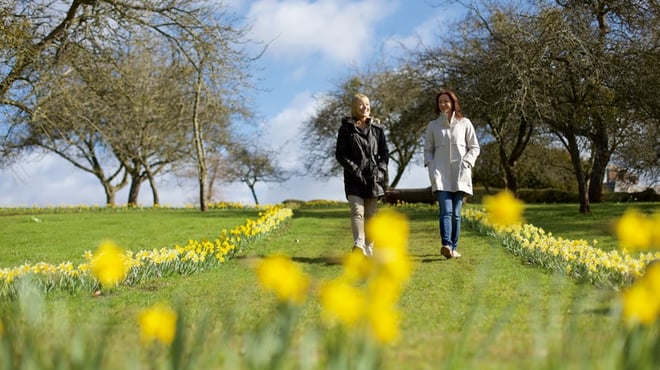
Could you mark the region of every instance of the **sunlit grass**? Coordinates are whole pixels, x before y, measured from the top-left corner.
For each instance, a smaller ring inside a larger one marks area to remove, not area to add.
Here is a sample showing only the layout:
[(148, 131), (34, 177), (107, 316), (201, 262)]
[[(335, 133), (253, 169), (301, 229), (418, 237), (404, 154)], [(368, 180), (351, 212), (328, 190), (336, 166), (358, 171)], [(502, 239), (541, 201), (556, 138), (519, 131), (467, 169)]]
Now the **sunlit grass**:
[[(622, 341), (620, 321), (621, 302), (615, 290), (576, 282), (560, 268), (539, 269), (534, 261), (510, 254), (493, 232), (486, 229), (465, 227), (461, 237), (462, 259), (446, 260), (440, 256), (436, 207), (406, 205), (395, 208), (410, 220), (409, 250), (412, 274), (400, 296), (400, 332), (397, 339), (383, 352), (382, 369), (424, 369), (428, 368), (489, 369), (619, 368)], [(140, 334), (136, 325), (140, 313), (159, 302), (186, 303), (182, 312), (189, 333), (194, 334), (201, 325), (207, 329), (207, 338), (196, 353), (200, 368), (231, 368), (242, 361), (240, 355), (248, 341), (244, 335), (252, 335), (276, 312), (277, 300), (269, 292), (260, 289), (254, 268), (263, 257), (280, 254), (286, 256), (314, 281), (330, 281), (340, 277), (345, 269), (344, 259), (351, 247), (349, 212), (345, 203), (334, 207), (324, 204), (316, 208), (300, 207), (286, 226), (255, 240), (241, 258), (231, 260), (216, 269), (208, 269), (188, 276), (166, 275), (162, 277), (153, 276), (133, 286), (120, 286), (99, 297), (76, 293), (69, 295), (51, 294), (45, 303), (49, 311), (57, 311), (63, 319), (78, 323), (77, 327), (93, 332), (98, 329), (99, 311), (113, 329), (112, 354), (106, 361), (107, 369), (145, 362), (128, 343), (139, 343)], [(299, 309), (291, 345), (318, 343), (321, 339), (304, 333), (319, 324), (323, 311), (320, 302), (307, 300)], [(309, 357), (297, 357), (306, 350), (300, 346), (300, 351), (289, 355), (282, 364), (292, 366), (300, 361), (314, 362), (314, 346)], [(577, 225), (564, 236), (560, 227), (551, 232), (574, 247), (570, 233), (585, 232)], [(611, 224), (624, 213), (622, 205), (609, 217), (603, 216), (604, 222)], [(571, 216), (578, 225), (585, 220), (578, 215), (562, 216), (565, 225), (571, 225)], [(563, 214), (560, 206), (547, 206), (547, 212)], [(530, 207), (525, 208), (525, 221), (531, 223)], [(480, 205), (469, 205), (466, 209), (480, 210)], [(244, 231), (251, 230), (247, 222), (243, 222)], [(311, 284), (311, 290), (319, 289), (320, 285)], [(51, 324), (40, 329), (47, 333)], [(588, 247), (599, 249), (600, 243)]]

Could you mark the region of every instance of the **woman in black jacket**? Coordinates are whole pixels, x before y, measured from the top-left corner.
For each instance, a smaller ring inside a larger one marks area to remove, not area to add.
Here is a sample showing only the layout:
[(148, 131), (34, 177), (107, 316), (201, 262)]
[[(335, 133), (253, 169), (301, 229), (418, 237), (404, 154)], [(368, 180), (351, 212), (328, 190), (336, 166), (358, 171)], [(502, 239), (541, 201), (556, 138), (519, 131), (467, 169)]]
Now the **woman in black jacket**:
[(356, 94), (353, 98), (351, 108), (351, 117), (343, 117), (338, 133), (335, 157), (344, 168), (344, 183), (345, 193), (351, 209), (351, 223), (354, 240), (353, 249), (359, 248), (365, 255), (369, 256), (373, 254), (373, 246), (369, 237), (365, 235), (365, 223), (376, 213), (378, 198), (384, 195), (386, 185), (389, 154), (386, 141), (384, 129), (379, 120), (370, 117), (370, 103), (368, 97), (362, 94)]

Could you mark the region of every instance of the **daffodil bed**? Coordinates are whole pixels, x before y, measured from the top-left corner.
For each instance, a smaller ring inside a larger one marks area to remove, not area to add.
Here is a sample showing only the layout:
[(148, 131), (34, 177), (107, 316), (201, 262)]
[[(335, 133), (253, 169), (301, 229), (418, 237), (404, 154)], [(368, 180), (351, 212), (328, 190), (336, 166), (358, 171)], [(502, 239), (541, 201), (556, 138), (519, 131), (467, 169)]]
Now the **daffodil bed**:
[[(17, 267), (0, 269), (0, 297), (15, 296), (20, 280), (28, 279), (45, 293), (55, 290), (67, 291), (84, 290), (94, 291), (105, 285), (121, 284), (132, 285), (148, 279), (175, 274), (191, 274), (225, 262), (229, 258), (240, 252), (245, 246), (277, 228), (283, 222), (294, 215), (291, 209), (278, 206), (270, 206), (261, 211), (257, 219), (247, 219), (246, 223), (229, 230), (223, 229), (215, 240), (189, 240), (185, 246), (175, 245), (171, 247), (133, 252), (121, 250), (110, 241), (103, 243), (95, 253), (88, 251), (84, 253), (85, 261), (77, 266), (70, 262), (55, 264), (44, 262), (25, 264)], [(119, 258), (123, 263), (112, 263)]]
[(475, 209), (466, 209), (463, 218), (466, 225), (484, 234), (490, 235), (502, 243), (507, 250), (531, 263), (550, 270), (562, 272), (573, 278), (582, 281), (587, 281), (600, 286), (609, 286), (617, 289), (630, 286), (634, 281), (644, 275), (646, 267), (650, 262), (660, 259), (660, 252), (642, 252), (635, 256), (625, 250), (604, 251), (590, 245), (586, 240), (572, 240), (556, 237), (540, 228), (530, 224), (513, 224), (506, 226), (502, 226), (489, 222), (486, 211)]

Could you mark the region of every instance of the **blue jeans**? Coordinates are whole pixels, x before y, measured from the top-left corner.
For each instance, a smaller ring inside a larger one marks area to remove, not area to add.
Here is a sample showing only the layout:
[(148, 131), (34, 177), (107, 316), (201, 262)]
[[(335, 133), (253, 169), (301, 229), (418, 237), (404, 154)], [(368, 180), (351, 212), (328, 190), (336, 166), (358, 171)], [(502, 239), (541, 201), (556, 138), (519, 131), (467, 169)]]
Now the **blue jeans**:
[(439, 206), (439, 225), (441, 241), (443, 246), (448, 246), (453, 250), (457, 250), (461, 221), (461, 210), (463, 202), (464, 194), (463, 192), (456, 192), (438, 191), (435, 193)]

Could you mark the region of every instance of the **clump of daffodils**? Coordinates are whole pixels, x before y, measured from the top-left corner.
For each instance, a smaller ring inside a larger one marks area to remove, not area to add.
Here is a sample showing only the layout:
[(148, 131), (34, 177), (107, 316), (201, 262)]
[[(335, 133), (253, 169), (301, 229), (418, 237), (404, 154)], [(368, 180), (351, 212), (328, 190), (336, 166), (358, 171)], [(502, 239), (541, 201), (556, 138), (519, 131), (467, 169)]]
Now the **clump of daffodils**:
[[(318, 297), (322, 307), (322, 315), (325, 323), (332, 327), (339, 326), (354, 332), (362, 333), (382, 344), (390, 343), (398, 338), (400, 315), (396, 306), (404, 286), (410, 278), (412, 267), (408, 252), (409, 225), (406, 217), (388, 208), (376, 214), (366, 225), (366, 233), (373, 238), (374, 248), (374, 256), (366, 257), (360, 252), (350, 253), (343, 258), (343, 271), (337, 278), (319, 283)], [(309, 290), (309, 277), (293, 262), (289, 258), (279, 255), (274, 255), (263, 260), (257, 267), (257, 274), (261, 286), (268, 290), (275, 292), (280, 301), (301, 303)]]
[(384, 344), (392, 342), (398, 338), (400, 315), (397, 304), (404, 287), (411, 275), (412, 266), (408, 251), (409, 224), (404, 215), (385, 209), (374, 216), (366, 225), (366, 234), (372, 237), (374, 245), (374, 253), (372, 258), (366, 258), (359, 252), (350, 253), (343, 261), (343, 273), (335, 279), (321, 284), (320, 297), (326, 322), (333, 324), (337, 323), (351, 329), (365, 330), (376, 341)]

